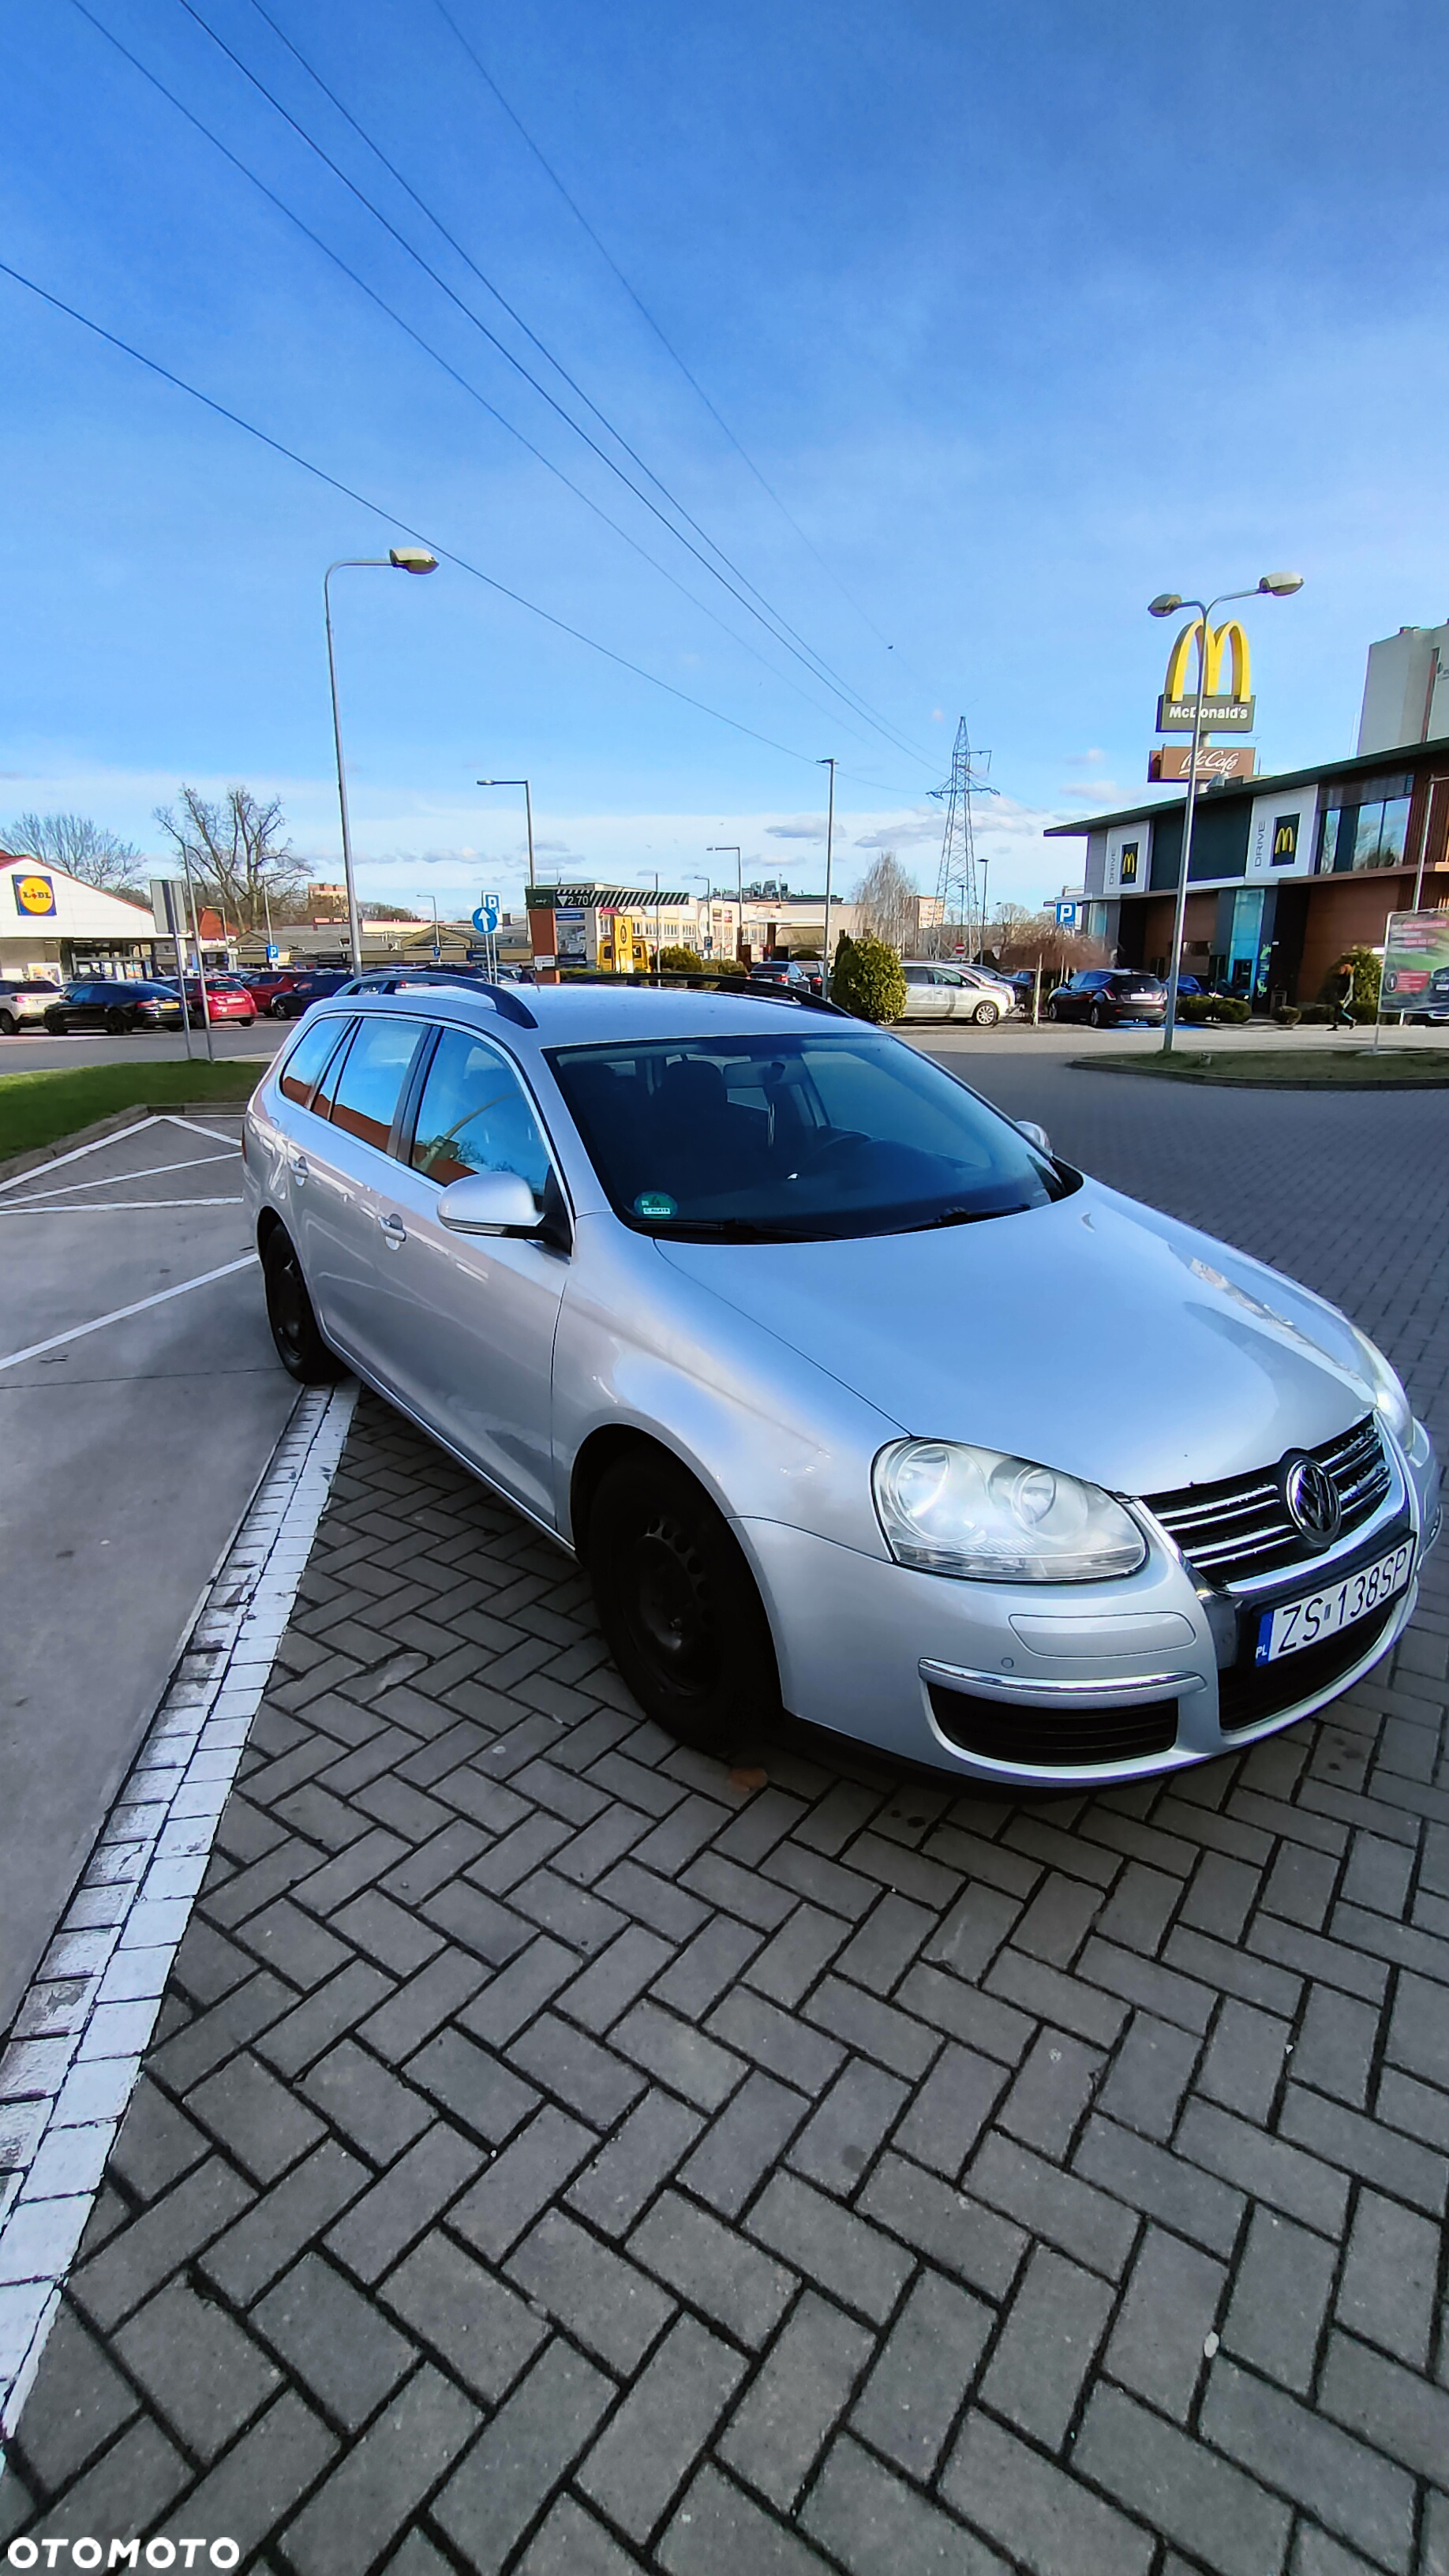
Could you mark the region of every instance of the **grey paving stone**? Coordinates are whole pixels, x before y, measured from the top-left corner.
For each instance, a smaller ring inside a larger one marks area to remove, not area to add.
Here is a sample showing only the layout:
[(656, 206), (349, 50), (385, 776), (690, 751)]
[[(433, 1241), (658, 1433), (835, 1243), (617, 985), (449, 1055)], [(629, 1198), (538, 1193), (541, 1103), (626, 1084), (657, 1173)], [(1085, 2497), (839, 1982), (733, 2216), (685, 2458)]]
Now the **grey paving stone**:
[(796, 2285), (795, 2276), (708, 2213), (666, 2189), (627, 2242), (629, 2255), (752, 2350), (764, 2343), (786, 2307)]
[(449, 2224), (491, 2262), (503, 2256), (597, 2147), (597, 2135), (550, 2104), (541, 2109), (451, 2211)]
[[(43, 2513), (44, 2536), (70, 2541), (105, 2533), (108, 2542), (148, 2536), (157, 2530), (177, 2495), (192, 2483), (194, 2471), (157, 2423), (145, 2417), (128, 2427), (61, 2496), (48, 2502)], [(9, 2480), (0, 2480), (0, 2496)]]
[(1135, 2217), (1118, 2202), (995, 2131), (988, 2136), (967, 2171), (966, 2189), (1109, 2278), (1117, 2278), (1127, 2259), (1136, 2230)]
[(656, 2000), (688, 2020), (703, 2015), (737, 1979), (762, 1944), (759, 1932), (724, 1915), (711, 1920), (658, 1976), (653, 1988)]
[(480, 2156), (474, 2144), (444, 2122), (437, 2122), (349, 2209), (325, 2239), (330, 2252), (360, 2279), (371, 2284), (460, 2192), (478, 2170)]
[(18, 2454), (24, 2473), (39, 2493), (52, 2494), (71, 2483), (139, 2410), (139, 2399), (74, 2311), (63, 2305), (50, 2332), (24, 2416)]
[(491, 2054), (454, 2028), (441, 2033), (406, 2064), (407, 2081), (431, 2095), (458, 2123), (490, 2147), (502, 2145), (538, 2106), (539, 2094)]
[(627, 2012), (611, 2033), (612, 2045), (639, 2068), (706, 2112), (717, 2110), (748, 2072), (747, 2062), (651, 1999), (644, 1999)]
[(1074, 2452), (1075, 2466), (1149, 2525), (1222, 2576), (1276, 2576), (1284, 2561), (1291, 2522), (1290, 2509), (1249, 2477), (1119, 2391), (1102, 2384), (1092, 2392)]
[(371, 2565), (442, 2478), (474, 2432), (479, 2420), (477, 2409), (433, 2367), (424, 2364), (359, 2441), (350, 2446), (309, 2503), (284, 2532), (282, 2547), (299, 2576), (355, 2576), (358, 2565)]
[(834, 2444), (801, 2516), (802, 2525), (856, 2576), (900, 2576), (900, 2570), (941, 2571), (941, 2576), (1006, 2576), (1002, 2558), (846, 2437)]
[(810, 2105), (804, 2096), (758, 2070), (749, 2076), (723, 2112), (715, 2119), (681, 2171), (680, 2180), (698, 2197), (729, 2218), (739, 2213), (808, 2113)]
[[(552, 2508), (518, 2565), (518, 2576), (627, 2576), (640, 2565), (635, 2557), (617, 2544), (592, 2514), (586, 2512), (574, 2499), (564, 2494)], [(439, 2559), (439, 2576), (446, 2563)]]
[(538, 1935), (505, 1966), (499, 1969), (458, 2017), (461, 2027), (486, 2047), (503, 2047), (578, 1971), (577, 1953), (544, 1935)]
[(239, 2175), (212, 2156), (138, 2219), (109, 2240), (71, 2276), (72, 2296), (93, 2324), (107, 2331), (222, 2232), (255, 2197)]
[(822, 2092), (843, 2062), (844, 2052), (835, 2041), (780, 2010), (766, 1998), (737, 1987), (711, 2014), (708, 2026), (713, 2036), (797, 2090), (815, 2095)]
[(990, 2306), (928, 2269), (919, 2276), (872, 2367), (849, 2420), (864, 2439), (920, 2482), (930, 2479), (995, 2322)]
[(1118, 2198), (1215, 2252), (1230, 2253), (1243, 2216), (1243, 2194), (1185, 2160), (1099, 2116), (1093, 2116), (1076, 2152), (1074, 2170)]
[(440, 2228), (434, 2228), (387, 2278), (381, 2295), (412, 2336), (441, 2358), (474, 2396), (495, 2406), (518, 2378), (547, 2335), (544, 2321)]
[(960, 2171), (1005, 2088), (1006, 2078), (999, 2064), (955, 2042), (947, 2042), (898, 2127), (897, 2144), (916, 2161), (953, 2179)]
[(395, 2331), (373, 2302), (360, 2296), (331, 2266), (314, 2253), (306, 2255), (253, 2311), (252, 2324), (344, 2433), (354, 2434), (381, 2405), (418, 2359), (416, 2346)]
[(661, 2090), (648, 2092), (566, 2194), (570, 2208), (611, 2239), (624, 2234), (662, 2183), (673, 2173), (705, 2127), (702, 2117)]
[(1338, 2321), (1354, 2334), (1379, 2345), (1413, 2369), (1428, 2369), (1440, 2246), (1440, 2230), (1428, 2219), (1365, 2188), (1359, 2193), (1336, 2303)]
[(1205, 2362), (1205, 2344), (1216, 2323), (1227, 2274), (1222, 2264), (1160, 2228), (1150, 2227), (1134, 2260), (1128, 2287), (1107, 2348), (1104, 2366), (1117, 2380), (1181, 2422), (1187, 2419)]
[(243, 2054), (188, 2093), (187, 2108), (258, 2183), (271, 2183), (325, 2136), (324, 2122), (253, 2057)]
[(1434, 1981), (1407, 1972), (1398, 1977), (1387, 2042), (1387, 2055), (1395, 2063), (1444, 2090), (1449, 2090), (1449, 2016), (1445, 2010), (1442, 1990)]
[(1222, 2005), (1196, 2088), (1212, 2100), (1255, 2121), (1266, 2120), (1275, 2095), (1291, 2061), (1287, 2054), (1292, 2034), (1285, 2022), (1230, 1997)]
[(671, 2317), (674, 2304), (638, 2266), (605, 2246), (561, 2210), (550, 2210), (515, 2250), (507, 2265), (508, 2275), (537, 2306), (557, 2318), (578, 2342), (623, 2378), (634, 2372)]
[(408, 1982), (360, 2024), (359, 2036), (368, 2047), (392, 2066), (409, 2057), (475, 1994), (486, 1972), (473, 1957), (454, 1949), (447, 1949), (409, 1978)]
[(882, 2325), (889, 2316), (912, 2269), (910, 2259), (893, 2239), (792, 2173), (778, 2173), (768, 2182), (746, 2221), (750, 2233), (841, 2303)]
[(1280, 2118), (1280, 2133), (1351, 2173), (1363, 2176), (1388, 2192), (1436, 2216), (1443, 2213), (1449, 2190), (1449, 2159), (1348, 2108), (1293, 2083), (1285, 2095)]
[(292, 2388), (285, 2390), (160, 2526), (160, 2534), (174, 2541), (198, 2532), (235, 2539), (245, 2566), (333, 2459), (339, 2447), (335, 2436)]
[(831, 2191), (847, 2194), (854, 2189), (910, 2094), (905, 2083), (865, 2060), (855, 2059), (847, 2064), (791, 2148), (788, 2159), (791, 2167)]
[(351, 2147), (379, 2166), (391, 2162), (433, 2119), (431, 2107), (351, 2039), (342, 2041), (302, 2079), (301, 2090)]
[(582, 2464), (577, 2481), (614, 2524), (641, 2545), (647, 2540), (708, 2442), (747, 2366), (744, 2358), (689, 2317), (679, 2317)]
[(1366, 2100), (1370, 2068), (1377, 2039), (1380, 2015), (1374, 2006), (1315, 1983), (1309, 1990), (1304, 2016), (1294, 2044), (1292, 2075), (1296, 2082), (1312, 2086), (1356, 2107)]
[(621, 2057), (550, 2012), (544, 2012), (509, 2044), (509, 2061), (584, 2120), (602, 2131), (612, 2126), (646, 2088), (641, 2074)]
[(336, 2041), (354, 2029), (393, 1992), (392, 1981), (363, 1961), (353, 1961), (257, 2038), (254, 2051), (277, 2074), (287, 2079), (305, 2070)]
[(997, 2542), (1035, 2576), (1146, 2576), (1155, 2547), (1149, 2534), (979, 2411), (969, 2414), (941, 2478), (941, 2493), (968, 2522)]
[(1069, 2035), (1048, 2029), (1039, 2033), (1004, 2103), (996, 2113), (998, 2124), (1014, 2136), (1058, 2161), (1066, 2156), (1073, 2133), (1093, 2093), (1105, 2062), (1100, 2054)]
[(133, 2094), (110, 2157), (108, 2172), (139, 2200), (150, 2201), (168, 2188), (210, 2151), (207, 2135), (143, 2075)]
[(1198, 2060), (1200, 2043), (1194, 2035), (1143, 2011), (1134, 2017), (1107, 2072), (1098, 2097), (1101, 2110), (1115, 2121), (1161, 2143), (1171, 2135), (1181, 2103)]
[(206, 2463), (281, 2389), (282, 2375), (271, 2360), (214, 2301), (203, 2300), (182, 2283), (172, 2282), (132, 2318), (117, 2334), (115, 2348), (128, 2373), (143, 2387), (169, 2431)]
[(1413, 2478), (1287, 2395), (1268, 2388), (1221, 2357), (1210, 2371), (1199, 2423), (1206, 2438), (1274, 2488), (1289, 2495), (1329, 2529), (1366, 2552), (1378, 2563), (1406, 2575), (1414, 2549), (1415, 2492)]
[(614, 2393), (613, 2382), (557, 2337), (546, 2346), (527, 2375), (496, 2414), (433, 2505), (432, 2517), (470, 2569), (493, 2576), (586, 2446)]
[(230, 2300), (245, 2306), (258, 2296), (372, 2179), (370, 2171), (330, 2137), (253, 2204), (246, 2214), (199, 2257), (199, 2270)]
[(858, 2202), (863, 2213), (891, 2231), (950, 2274), (998, 2299), (1007, 2294), (1028, 2242), (1024, 2229), (896, 2153), (887, 2151), (867, 2183)]
[(1343, 2226), (1348, 2189), (1344, 2177), (1316, 2157), (1207, 2104), (1192, 2103), (1184, 2114), (1177, 2139), (1181, 2153), (1250, 2194), (1336, 2238)]
[(1104, 2282), (1043, 2245), (1033, 2251), (980, 2389), (983, 2402), (1050, 2450), (1060, 2448), (1110, 2314), (1114, 2297)]
[(738, 2576), (745, 2567), (762, 2576), (817, 2576), (829, 2563), (801, 2537), (759, 2506), (732, 2481), (706, 2465), (689, 2487), (658, 2545), (658, 2559), (669, 2576)]
[(647, 1986), (662, 1972), (673, 1955), (669, 1944), (645, 1926), (629, 1924), (559, 1996), (557, 2010), (596, 2035), (602, 2035), (624, 2015)]
[(1340, 2332), (1332, 2334), (1318, 2389), (1320, 2410), (1391, 2459), (1438, 2483), (1442, 2482), (1445, 2461), (1449, 2459), (1449, 2389), (1437, 2387)]

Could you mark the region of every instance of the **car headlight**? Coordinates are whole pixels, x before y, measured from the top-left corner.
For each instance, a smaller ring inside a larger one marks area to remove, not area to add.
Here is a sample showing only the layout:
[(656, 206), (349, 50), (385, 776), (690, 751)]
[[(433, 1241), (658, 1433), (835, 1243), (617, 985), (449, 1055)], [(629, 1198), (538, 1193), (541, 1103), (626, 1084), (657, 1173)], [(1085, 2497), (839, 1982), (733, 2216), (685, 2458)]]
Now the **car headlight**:
[(1355, 1328), (1355, 1338), (1362, 1361), (1364, 1373), (1372, 1387), (1375, 1407), (1396, 1437), (1402, 1442), (1408, 1442), (1413, 1432), (1413, 1412), (1404, 1388), (1396, 1372), (1370, 1339)]
[(883, 1531), (895, 1561), (922, 1571), (986, 1581), (1055, 1583), (1079, 1582), (1132, 1573), (1146, 1560), (1143, 1534), (1121, 1504), (1103, 1489), (1038, 1464), (985, 1448), (935, 1440), (907, 1439), (882, 1450), (873, 1466), (873, 1491)]

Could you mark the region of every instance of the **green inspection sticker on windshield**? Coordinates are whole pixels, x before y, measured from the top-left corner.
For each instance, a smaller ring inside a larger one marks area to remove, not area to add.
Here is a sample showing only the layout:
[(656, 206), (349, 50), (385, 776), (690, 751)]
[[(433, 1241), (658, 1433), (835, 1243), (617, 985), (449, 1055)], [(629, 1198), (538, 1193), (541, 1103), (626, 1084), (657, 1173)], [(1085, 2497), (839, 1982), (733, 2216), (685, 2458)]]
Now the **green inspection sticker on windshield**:
[(644, 1191), (637, 1195), (634, 1202), (634, 1210), (640, 1217), (666, 1219), (675, 1217), (678, 1212), (676, 1200), (667, 1193), (660, 1191)]

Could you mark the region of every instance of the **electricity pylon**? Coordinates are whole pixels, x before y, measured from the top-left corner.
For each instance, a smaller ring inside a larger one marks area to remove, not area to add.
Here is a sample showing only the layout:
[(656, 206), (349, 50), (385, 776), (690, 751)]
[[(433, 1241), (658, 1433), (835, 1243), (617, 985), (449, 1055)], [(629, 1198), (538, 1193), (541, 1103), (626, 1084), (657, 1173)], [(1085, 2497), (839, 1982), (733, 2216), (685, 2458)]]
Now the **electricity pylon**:
[(979, 755), (980, 768), (973, 759), (965, 716), (958, 722), (949, 781), (930, 793), (946, 805), (946, 815), (937, 887), (941, 927), (952, 917), (962, 924), (963, 943), (971, 955), (978, 954), (986, 938), (974, 843), (973, 795), (998, 793), (986, 775), (991, 756), (989, 750)]

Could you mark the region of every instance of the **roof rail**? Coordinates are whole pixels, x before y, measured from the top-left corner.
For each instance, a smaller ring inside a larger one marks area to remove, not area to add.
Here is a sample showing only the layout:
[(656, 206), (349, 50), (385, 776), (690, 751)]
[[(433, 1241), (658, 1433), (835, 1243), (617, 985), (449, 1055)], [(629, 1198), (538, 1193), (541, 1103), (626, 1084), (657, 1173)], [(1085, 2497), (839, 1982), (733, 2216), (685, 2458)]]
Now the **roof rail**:
[(782, 1003), (835, 1016), (852, 1017), (842, 1007), (821, 997), (782, 987), (771, 979), (756, 980), (749, 976), (657, 970), (618, 979), (605, 974), (596, 978), (600, 982), (622, 981), (658, 988), (681, 988), (716, 992), (726, 996), (738, 992), (751, 999)]
[(500, 1016), (520, 1026), (536, 1029), (539, 1024), (533, 1012), (510, 988), (460, 970), (396, 968), (366, 971), (341, 987), (341, 995), (371, 992), (387, 993), (439, 987), (461, 989), (491, 1003)]

